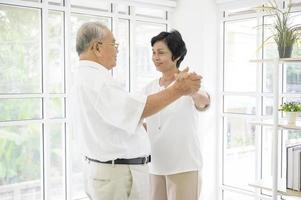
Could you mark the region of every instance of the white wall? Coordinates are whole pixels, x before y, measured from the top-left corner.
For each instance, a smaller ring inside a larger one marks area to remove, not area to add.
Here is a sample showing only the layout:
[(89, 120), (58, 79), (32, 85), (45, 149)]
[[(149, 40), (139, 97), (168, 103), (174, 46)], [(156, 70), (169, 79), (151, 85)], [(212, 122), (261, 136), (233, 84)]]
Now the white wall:
[(217, 200), (217, 148), (217, 113), (216, 109), (217, 91), (217, 41), (218, 35), (217, 31), (218, 25), (217, 11), (216, 2), (213, 0), (178, 0), (176, 9), (171, 15), (171, 27), (180, 31), (187, 46), (188, 52), (181, 67), (189, 66), (193, 70), (199, 73), (203, 76), (203, 84), (206, 89), (211, 94), (212, 104), (209, 110), (201, 114), (200, 124), (201, 128), (201, 139), (203, 158), (203, 172), (202, 195), (201, 200)]

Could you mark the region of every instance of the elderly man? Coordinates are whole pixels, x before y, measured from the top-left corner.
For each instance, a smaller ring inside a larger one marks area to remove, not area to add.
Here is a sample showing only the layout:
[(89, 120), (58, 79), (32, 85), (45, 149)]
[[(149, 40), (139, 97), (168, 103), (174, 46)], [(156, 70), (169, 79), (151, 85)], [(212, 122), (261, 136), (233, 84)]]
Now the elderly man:
[(80, 143), (83, 155), (86, 159), (85, 166), (85, 189), (87, 194), (91, 200), (147, 200), (149, 196), (148, 166), (146, 165), (150, 160), (150, 145), (147, 134), (143, 126), (142, 120), (147, 117), (159, 111), (184, 95), (189, 95), (197, 91), (200, 87), (201, 77), (194, 73), (188, 73), (188, 69), (177, 75), (177, 79), (175, 83), (166, 89), (157, 93), (148, 96), (138, 95), (133, 95), (123, 90), (119, 83), (114, 80), (111, 76), (109, 70), (116, 66), (116, 59), (118, 51), (118, 46), (111, 31), (101, 23), (95, 22), (90, 22), (82, 25), (77, 34), (76, 49), (80, 59), (79, 66), (76, 70), (72, 92), (73, 129)]

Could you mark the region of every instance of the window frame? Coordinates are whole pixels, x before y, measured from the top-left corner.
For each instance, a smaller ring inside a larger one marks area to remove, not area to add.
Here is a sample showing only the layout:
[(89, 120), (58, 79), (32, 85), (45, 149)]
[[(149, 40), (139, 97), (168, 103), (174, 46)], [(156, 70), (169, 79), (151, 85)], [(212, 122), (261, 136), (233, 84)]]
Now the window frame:
[[(107, 0), (110, 6), (109, 11), (91, 9), (95, 0), (90, 0), (91, 4), (87, 7), (73, 6), (71, 0), (63, 0), (62, 4), (55, 4), (45, 0), (38, 2), (19, 0), (2, 0), (0, 6), (17, 6), (23, 8), (36, 8), (41, 10), (41, 46), (42, 88), (42, 92), (37, 94), (0, 94), (0, 99), (19, 98), (42, 98), (42, 119), (6, 121), (0, 121), (0, 127), (37, 124), (42, 126), (41, 145), (41, 197), (46, 200), (50, 198), (49, 184), (49, 173), (50, 165), (48, 144), (49, 145), (50, 134), (45, 127), (52, 124), (59, 124), (64, 126), (63, 141), (63, 165), (64, 193), (65, 199), (72, 199), (72, 157), (71, 153), (73, 149), (71, 135), (72, 130), (70, 118), (69, 93), (71, 86), (72, 79), (71, 61), (71, 22), (71, 14), (76, 13), (88, 15), (94, 15), (98, 17), (108, 17), (112, 18), (110, 26), (114, 35), (118, 35), (116, 27), (119, 21), (124, 19), (129, 20), (129, 41), (130, 45), (129, 50), (129, 74), (127, 74), (127, 87), (129, 92), (131, 87), (132, 73), (130, 69), (134, 64), (132, 59), (136, 49), (130, 44), (134, 44), (134, 29), (136, 21), (140, 21), (166, 25), (166, 30), (170, 27), (169, 12), (176, 7), (176, 3), (166, 0), (161, 0), (157, 2), (149, 1), (144, 1), (138, 0), (125, 2), (121, 0)], [(63, 12), (63, 22), (64, 67), (64, 89), (63, 93), (58, 93), (54, 94), (50, 93), (47, 78), (47, 71), (49, 70), (48, 59), (48, 19), (49, 11), (58, 11)], [(48, 117), (46, 112), (49, 98), (62, 98), (64, 101), (64, 117), (57, 119), (53, 119)], [(140, 6), (150, 6), (153, 8), (159, 8), (166, 12), (166, 18), (164, 19), (135, 15), (135, 7)], [(118, 12), (118, 4), (126, 4), (129, 9), (129, 13), (122, 13)], [(87, 199), (85, 195), (74, 199)], [(88, 2), (84, 0), (85, 6)]]
[[(264, 98), (268, 98), (273, 96), (273, 92), (264, 92), (263, 89), (264, 68), (263, 64), (258, 64), (256, 72), (256, 92), (224, 92), (225, 60), (225, 39), (226, 35), (225, 28), (225, 22), (244, 20), (252, 18), (256, 18), (258, 24), (262, 24), (265, 15), (261, 13), (257, 13), (249, 9), (255, 6), (254, 2), (245, 3), (235, 2), (235, 5), (227, 3), (220, 5), (219, 19), (220, 25), (218, 30), (220, 34), (218, 39), (219, 43), (220, 51), (218, 52), (219, 68), (218, 97), (219, 95), (218, 106), (218, 131), (219, 135), (218, 142), (218, 161), (219, 165), (218, 172), (218, 184), (219, 186), (218, 199), (222, 200), (224, 191), (229, 191), (253, 197), (257, 199), (268, 199), (268, 196), (263, 194), (259, 188), (253, 191), (249, 191), (244, 189), (224, 184), (224, 148), (225, 144), (224, 123), (224, 118), (229, 117), (238, 117), (250, 120), (256, 120), (266, 118), (263, 114), (264, 110)], [(251, 96), (256, 98), (256, 115), (243, 114), (227, 113), (224, 112), (224, 97), (229, 95), (244, 96)], [(263, 127), (261, 126), (256, 134), (258, 135), (255, 139), (255, 145), (256, 147), (260, 146), (260, 150), (256, 148), (255, 157), (255, 162), (256, 178), (262, 177), (262, 156), (263, 134)], [(279, 71), (279, 75), (281, 78), (279, 81), (279, 85), (280, 103), (285, 98), (301, 97), (301, 93), (292, 93), (284, 92), (284, 64)], [(260, 46), (265, 31), (263, 30), (257, 34), (257, 46)], [(292, 12), (301, 11), (300, 3), (294, 5)], [(263, 56), (263, 51), (258, 53), (257, 58), (261, 59)], [(283, 139), (284, 131), (281, 131), (281, 138)]]

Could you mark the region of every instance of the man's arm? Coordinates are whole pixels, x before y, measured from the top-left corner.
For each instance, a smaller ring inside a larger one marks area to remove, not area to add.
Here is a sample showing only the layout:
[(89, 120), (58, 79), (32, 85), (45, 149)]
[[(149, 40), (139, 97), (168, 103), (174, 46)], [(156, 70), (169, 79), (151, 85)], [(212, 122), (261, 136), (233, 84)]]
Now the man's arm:
[(141, 118), (144, 118), (152, 115), (156, 113), (182, 96), (187, 95), (194, 93), (199, 90), (201, 81), (201, 77), (198, 75), (194, 74), (190, 74), (190, 75), (180, 79), (179, 81), (177, 78), (176, 83), (164, 90), (154, 94), (148, 96), (147, 99)]
[(182, 96), (181, 92), (176, 90), (175, 88), (171, 86), (164, 90), (154, 94), (148, 96), (147, 99), (141, 119), (147, 117), (156, 113), (168, 105), (176, 100)]

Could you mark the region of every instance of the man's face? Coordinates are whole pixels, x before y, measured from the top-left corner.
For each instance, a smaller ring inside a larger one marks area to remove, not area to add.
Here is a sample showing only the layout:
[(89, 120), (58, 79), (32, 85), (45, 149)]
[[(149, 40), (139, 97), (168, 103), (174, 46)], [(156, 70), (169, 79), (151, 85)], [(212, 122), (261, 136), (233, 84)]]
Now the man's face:
[(98, 42), (98, 49), (99, 47), (102, 62), (101, 63), (106, 67), (109, 69), (111, 69), (116, 66), (117, 57), (118, 49), (118, 44), (117, 44), (113, 35), (111, 31), (108, 30), (108, 31), (106, 35), (103, 39)]

